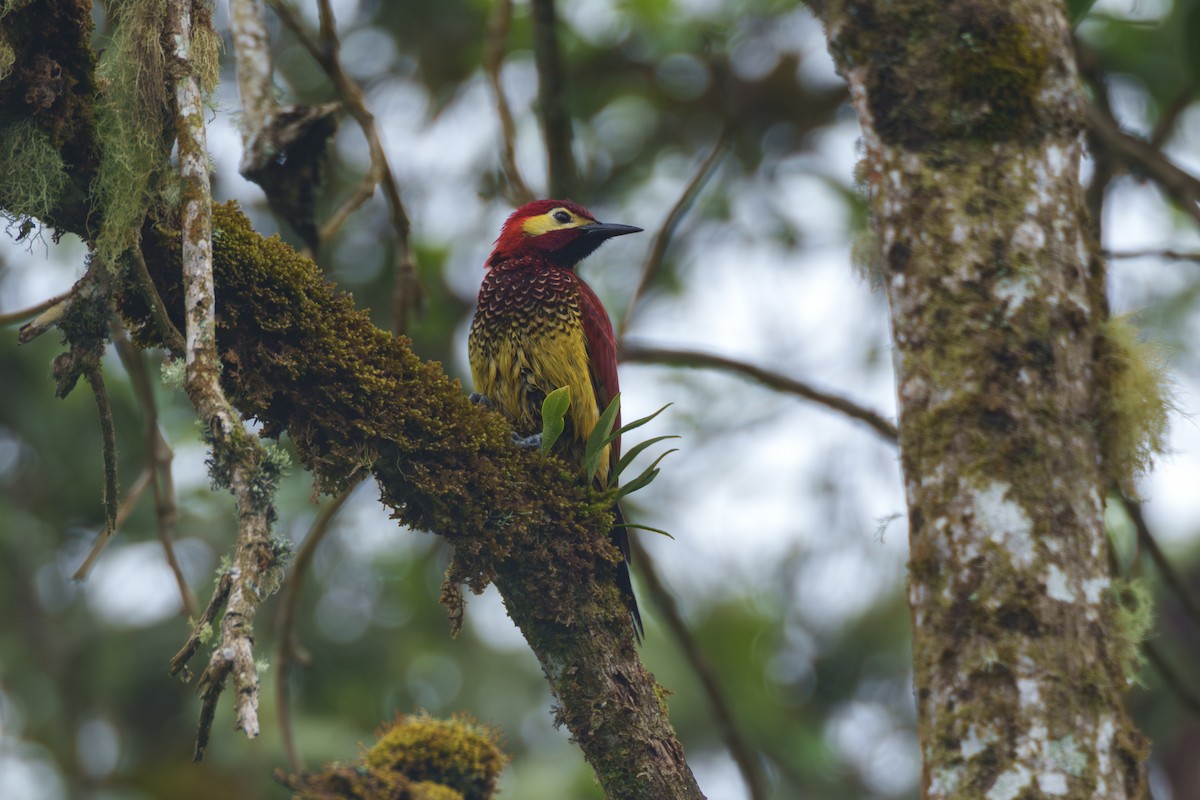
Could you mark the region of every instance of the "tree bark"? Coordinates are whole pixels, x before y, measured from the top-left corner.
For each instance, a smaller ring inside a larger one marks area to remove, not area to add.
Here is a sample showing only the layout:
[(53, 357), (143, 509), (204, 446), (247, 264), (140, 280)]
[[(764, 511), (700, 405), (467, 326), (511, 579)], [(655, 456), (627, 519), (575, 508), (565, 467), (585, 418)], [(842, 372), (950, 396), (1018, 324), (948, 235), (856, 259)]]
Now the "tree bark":
[(1130, 643), (1120, 627), (1123, 599), (1108, 577), (1102, 496), (1108, 482), (1096, 433), (1099, 396), (1096, 361), (1099, 330), (1107, 317), (1103, 270), (1087, 231), (1080, 174), (1084, 106), (1062, 3), (1041, 0), (932, 2), (928, 0), (850, 0), (819, 5), (832, 53), (851, 88), (866, 147), (860, 174), (867, 186), (891, 313), (911, 551), (908, 593), (914, 632), (914, 669), (925, 798), (1141, 797), (1144, 793), (1144, 743), (1121, 706)]

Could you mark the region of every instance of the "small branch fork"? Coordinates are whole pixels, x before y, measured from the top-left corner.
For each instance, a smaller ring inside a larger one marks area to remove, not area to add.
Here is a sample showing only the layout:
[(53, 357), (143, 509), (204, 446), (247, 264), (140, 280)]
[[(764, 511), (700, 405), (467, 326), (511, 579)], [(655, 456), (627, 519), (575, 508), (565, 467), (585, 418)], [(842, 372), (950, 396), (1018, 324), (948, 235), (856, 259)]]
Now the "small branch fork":
[(424, 294), (418, 276), (410, 239), (411, 223), (401, 197), (400, 190), (388, 160), (374, 116), (367, 107), (361, 87), (345, 72), (339, 58), (340, 47), (334, 15), (329, 0), (318, 0), (320, 19), (319, 39), (315, 40), (305, 29), (298, 15), (286, 0), (268, 0), (269, 5), (330, 78), (343, 104), (361, 128), (368, 144), (371, 165), (363, 179), (319, 230), (320, 242), (327, 242), (334, 237), (348, 218), (372, 197), (377, 186), (381, 187), (388, 207), (390, 223), (395, 233), (394, 248), (394, 278), (391, 302), (394, 333), (407, 331), (410, 315), (422, 307)]
[(512, 0), (494, 0), (488, 23), (483, 58), (483, 68), (494, 94), (503, 142), (501, 155), (504, 174), (509, 188), (508, 199), (517, 207), (535, 199), (534, 195), (525, 182), (517, 165), (515, 151), (516, 129), (511, 110), (502, 83), (502, 70), (505, 53), (505, 47), (512, 16)]
[(226, 608), (217, 645), (198, 683), (202, 704), (194, 759), (202, 759), (218, 700), (228, 676), (232, 675), (236, 692), (236, 726), (252, 739), (259, 734), (258, 705), (259, 680), (252, 652), (252, 627), (258, 605), (273, 583), (271, 573), (278, 569), (279, 555), (269, 536), (274, 513), (269, 490), (264, 490), (263, 467), (267, 454), (243, 428), (239, 417), (225, 397), (220, 385), (220, 364), (216, 350), (214, 286), (212, 267), (211, 191), (207, 166), (206, 136), (200, 87), (192, 61), (193, 0), (174, 0), (169, 7), (169, 25), (175, 47), (174, 93), (180, 174), (185, 187), (182, 211), (182, 260), (186, 318), (186, 389), (212, 442), (213, 468), (226, 477), (237, 501), (238, 539), (232, 566), (222, 575), (217, 591), (188, 643), (172, 663), (172, 673), (185, 673), (185, 664), (198, 646), (202, 630), (214, 620), (223, 604)]

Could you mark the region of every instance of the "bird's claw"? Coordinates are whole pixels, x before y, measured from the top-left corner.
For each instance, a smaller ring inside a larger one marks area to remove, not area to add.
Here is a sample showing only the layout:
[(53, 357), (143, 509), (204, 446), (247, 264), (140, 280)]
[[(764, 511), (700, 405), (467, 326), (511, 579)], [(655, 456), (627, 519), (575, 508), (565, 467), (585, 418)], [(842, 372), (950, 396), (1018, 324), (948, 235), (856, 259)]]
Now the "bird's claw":
[(483, 406), (489, 409), (493, 409), (494, 406), (490, 399), (485, 395), (477, 392), (470, 392), (468, 399), (470, 403)]
[(542, 441), (542, 434), (538, 433), (527, 436), (521, 436), (514, 431), (512, 434), (512, 441), (514, 445), (520, 448), (535, 449), (540, 449)]

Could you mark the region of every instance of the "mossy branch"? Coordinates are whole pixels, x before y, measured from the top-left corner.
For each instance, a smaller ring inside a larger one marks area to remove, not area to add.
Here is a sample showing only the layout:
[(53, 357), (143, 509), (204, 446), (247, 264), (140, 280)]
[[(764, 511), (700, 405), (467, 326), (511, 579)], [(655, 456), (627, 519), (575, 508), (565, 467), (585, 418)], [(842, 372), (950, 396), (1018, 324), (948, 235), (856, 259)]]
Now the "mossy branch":
[[(222, 354), (221, 383), (229, 399), (244, 415), (259, 420), (267, 437), (289, 432), (301, 461), (324, 492), (341, 492), (367, 470), (378, 480), (383, 501), (405, 525), (442, 534), (455, 547), (454, 579), (480, 591), (493, 581), (543, 666), (561, 706), (560, 717), (572, 731), (611, 798), (701, 797), (655, 691), (656, 685), (635, 652), (628, 614), (615, 588), (618, 553), (607, 540), (612, 516), (559, 460), (511, 447), (510, 431), (498, 414), (468, 402), (459, 383), (448, 378), (439, 365), (418, 359), (407, 342), (375, 327), (346, 295), (336, 293), (316, 267), (277, 238), (263, 239), (233, 204), (213, 208), (214, 281), (221, 314), (216, 326), (217, 351)], [(177, 326), (183, 321), (177, 231), (160, 229), (145, 237), (150, 272)], [(162, 346), (140, 292), (123, 295), (123, 308), (143, 346)]]

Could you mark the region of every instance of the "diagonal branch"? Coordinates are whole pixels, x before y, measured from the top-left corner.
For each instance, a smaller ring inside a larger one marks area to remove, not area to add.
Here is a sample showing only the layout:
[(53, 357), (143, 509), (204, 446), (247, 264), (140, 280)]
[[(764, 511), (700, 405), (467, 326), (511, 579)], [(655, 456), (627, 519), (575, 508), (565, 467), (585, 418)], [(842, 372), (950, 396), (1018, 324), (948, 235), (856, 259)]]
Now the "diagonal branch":
[(660, 268), (674, 233), (680, 221), (699, 192), (713, 173), (713, 169), (723, 152), (730, 133), (730, 129), (727, 125), (721, 132), (708, 155), (698, 166), (695, 172), (668, 213), (656, 235), (652, 246), (643, 265), (642, 272), (621, 322), (620, 329), (622, 335), (627, 331), (635, 308), (642, 294)]
[(1151, 530), (1143, 512), (1141, 503), (1123, 493), (1118, 493), (1119, 500), (1134, 525), (1138, 542), (1149, 554), (1169, 590), (1174, 594), (1179, 601), (1183, 610), (1196, 626), (1200, 626), (1200, 604), (1166, 557)]
[(1087, 104), (1087, 122), (1099, 145), (1126, 164), (1133, 171), (1144, 174), (1152, 179), (1186, 212), (1195, 220), (1200, 223), (1200, 180), (1176, 165), (1160, 151), (1146, 142), (1121, 131), (1114, 118), (1095, 105)]
[(671, 633), (700, 682), (706, 696), (719, 733), (736, 764), (748, 788), (751, 800), (766, 800), (769, 796), (769, 785), (756, 750), (748, 743), (738, 726), (729, 700), (712, 666), (689, 629), (671, 592), (664, 584), (648, 553), (636, 538), (632, 538), (633, 562), (638, 565), (638, 573), (667, 628)]
[(303, 771), (305, 767), (295, 745), (289, 690), (290, 673), (293, 665), (307, 666), (311, 657), (299, 642), (295, 627), (296, 614), (304, 578), (317, 549), (329, 530), (331, 521), (349, 498), (357, 484), (342, 492), (321, 508), (295, 558), (290, 578), (286, 581), (276, 617), (276, 629), (279, 642), (276, 659), (276, 708), (283, 745), (291, 769), (295, 774)]
[(623, 342), (618, 350), (621, 361), (639, 363), (653, 363), (683, 367), (717, 369), (739, 374), (775, 390), (795, 395), (827, 407), (866, 424), (891, 443), (898, 441), (898, 432), (895, 424), (876, 413), (840, 396), (813, 387), (805, 382), (743, 362), (730, 358), (694, 350), (653, 347)]
[(535, 62), (539, 79), (538, 110), (541, 118), (548, 161), (548, 177), (549, 193), (552, 197), (567, 198), (575, 185), (576, 169), (572, 152), (572, 134), (570, 118), (566, 109), (562, 61), (559, 49), (555, 4), (554, 0), (532, 0), (532, 15)]
[[(187, 583), (175, 552), (174, 539), (177, 517), (172, 472), (173, 453), (160, 428), (157, 407), (143, 355), (130, 339), (122, 325), (114, 320), (110, 337), (130, 379), (135, 395), (143, 413), (146, 456), (145, 474), (149, 475), (154, 498), (157, 534), (164, 551), (164, 557), (177, 583), (184, 615), (189, 619), (194, 619), (198, 613), (196, 598)], [(163, 309), (163, 318), (172, 332), (178, 333)], [(147, 272), (145, 276), (150, 291), (159, 297)], [(141, 252), (136, 252), (137, 258), (141, 260)], [(122, 524), (119, 516), (118, 527)]]

